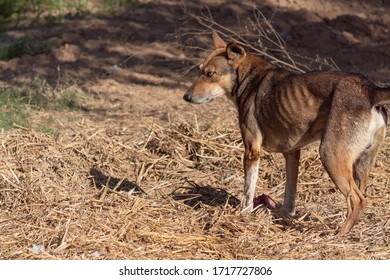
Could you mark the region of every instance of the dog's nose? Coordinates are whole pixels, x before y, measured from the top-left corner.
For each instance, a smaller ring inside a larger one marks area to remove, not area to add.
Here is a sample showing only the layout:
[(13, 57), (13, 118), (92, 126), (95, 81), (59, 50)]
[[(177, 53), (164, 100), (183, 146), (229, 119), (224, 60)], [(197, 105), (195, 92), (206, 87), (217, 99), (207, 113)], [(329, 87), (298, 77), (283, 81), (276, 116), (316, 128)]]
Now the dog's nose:
[(187, 101), (187, 102), (191, 102), (192, 96), (190, 93), (186, 92), (183, 97), (183, 99)]

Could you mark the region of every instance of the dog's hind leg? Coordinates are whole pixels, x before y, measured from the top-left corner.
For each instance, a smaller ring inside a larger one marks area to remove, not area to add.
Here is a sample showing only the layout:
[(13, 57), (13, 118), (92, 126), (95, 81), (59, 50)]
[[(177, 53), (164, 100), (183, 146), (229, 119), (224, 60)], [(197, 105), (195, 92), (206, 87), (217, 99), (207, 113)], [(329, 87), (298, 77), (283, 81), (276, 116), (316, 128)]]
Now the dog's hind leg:
[(377, 152), (384, 136), (384, 128), (386, 125), (386, 112), (379, 107), (372, 107), (371, 103), (367, 98), (369, 89), (357, 80), (340, 80), (336, 85), (328, 118), (322, 137), (320, 148), (320, 152), (321, 160), (330, 177), (346, 199), (347, 205), (347, 215), (346, 220), (338, 235), (343, 235), (349, 232), (356, 223), (367, 205), (367, 201), (362, 193), (367, 182), (367, 173), (369, 168), (373, 163)]
[(360, 190), (364, 193), (367, 183), (368, 171), (370, 167), (374, 164), (376, 157), (383, 142), (385, 138), (387, 118), (387, 114), (386, 110), (382, 107), (378, 108), (373, 108), (371, 111), (371, 127), (374, 127), (372, 134), (371, 140), (369, 144), (359, 157), (354, 164), (354, 179)]
[(354, 173), (354, 165), (356, 161), (366, 149), (369, 142), (368, 132), (369, 122), (369, 114), (362, 113), (359, 117), (355, 116), (356, 122), (350, 123), (350, 113), (346, 110), (337, 110), (339, 114), (333, 113), (330, 117), (323, 135), (320, 147), (320, 156), (323, 164), (331, 179), (347, 200), (347, 216), (346, 220), (338, 235), (343, 235), (349, 232), (362, 214), (367, 203), (356, 182), (362, 180), (363, 182), (366, 178), (367, 168), (365, 168), (366, 162), (361, 158), (359, 178), (356, 177), (357, 172)]
[(285, 195), (282, 211), (294, 217), (295, 213), (295, 203), (296, 195), (297, 183), (299, 164), (300, 154), (300, 150), (289, 153), (285, 153), (283, 154), (285, 158), (286, 162), (286, 174)]
[(321, 160), (331, 179), (342, 193), (346, 199), (348, 209), (347, 212), (347, 218), (345, 223), (339, 233), (340, 236), (348, 233), (358, 220), (367, 204), (366, 200), (358, 188), (353, 176), (353, 162), (351, 159), (351, 154), (346, 151), (342, 152), (338, 149), (327, 149), (328, 146), (325, 139), (323, 141), (320, 148)]
[(377, 130), (373, 138), (373, 140), (370, 146), (366, 148), (355, 162), (353, 168), (353, 174), (355, 182), (359, 188), (361, 192), (365, 193), (365, 189), (367, 185), (368, 173), (369, 170), (373, 165), (375, 161), (376, 157), (385, 138), (385, 126)]

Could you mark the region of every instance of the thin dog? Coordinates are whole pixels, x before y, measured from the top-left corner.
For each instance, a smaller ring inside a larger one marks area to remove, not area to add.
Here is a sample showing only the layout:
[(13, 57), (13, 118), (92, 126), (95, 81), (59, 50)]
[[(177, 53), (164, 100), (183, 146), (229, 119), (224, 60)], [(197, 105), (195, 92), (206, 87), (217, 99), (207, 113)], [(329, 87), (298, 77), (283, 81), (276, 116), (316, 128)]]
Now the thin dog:
[(286, 174), (285, 195), (282, 209), (285, 213), (294, 216), (300, 150), (313, 141), (320, 140), (319, 152), (321, 161), (333, 182), (345, 197), (348, 207), (346, 221), (339, 232), (339, 236), (348, 233), (358, 220), (367, 204), (367, 200), (363, 195), (367, 182), (369, 168), (373, 165), (377, 154), (384, 140), (387, 121), (387, 114), (383, 105), (390, 104), (390, 87), (382, 88), (375, 85), (363, 75), (336, 71), (316, 71), (298, 74), (276, 66), (246, 51), (244, 47), (236, 43), (226, 43), (215, 31), (213, 37), (215, 49), (200, 66), (200, 76), (186, 92), (183, 97), (186, 101), (198, 104), (208, 102), (219, 96), (225, 95), (232, 101), (237, 109), (240, 129), (245, 149), (244, 158), (244, 171), (245, 175), (244, 198), (242, 202), (243, 211), (248, 212), (253, 211), (253, 202), (258, 174), (261, 147), (268, 151), (282, 153), (286, 163)]

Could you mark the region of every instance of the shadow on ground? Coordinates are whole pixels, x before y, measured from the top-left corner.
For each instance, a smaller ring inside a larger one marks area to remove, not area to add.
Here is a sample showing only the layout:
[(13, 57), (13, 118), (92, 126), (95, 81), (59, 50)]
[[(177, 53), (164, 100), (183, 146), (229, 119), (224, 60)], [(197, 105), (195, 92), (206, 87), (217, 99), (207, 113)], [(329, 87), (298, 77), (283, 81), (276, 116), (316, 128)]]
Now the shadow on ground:
[(225, 190), (217, 188), (207, 185), (205, 186), (199, 185), (193, 182), (190, 182), (191, 186), (185, 187), (181, 187), (177, 188), (173, 191), (171, 195), (174, 200), (181, 201), (185, 204), (196, 209), (202, 204), (213, 206), (221, 206), (228, 205), (232, 207), (236, 207), (240, 204), (240, 200), (235, 197), (229, 193)]
[(133, 182), (132, 182), (125, 178), (120, 179), (120, 178), (111, 177), (106, 175), (99, 170), (95, 168), (91, 168), (89, 173), (93, 186), (100, 190), (106, 187), (107, 187), (111, 190), (116, 191), (130, 192), (135, 195), (141, 195), (146, 194), (138, 185)]

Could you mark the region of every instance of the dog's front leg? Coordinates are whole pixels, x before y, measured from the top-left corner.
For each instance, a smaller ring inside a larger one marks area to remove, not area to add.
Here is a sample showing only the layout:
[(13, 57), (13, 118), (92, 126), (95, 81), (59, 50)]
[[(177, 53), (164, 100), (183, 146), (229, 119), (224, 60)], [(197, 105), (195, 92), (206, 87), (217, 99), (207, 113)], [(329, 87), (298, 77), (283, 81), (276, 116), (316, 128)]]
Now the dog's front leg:
[(255, 193), (256, 185), (258, 177), (259, 165), (260, 153), (261, 141), (261, 137), (257, 137), (253, 138), (248, 135), (243, 133), (244, 145), (245, 143), (244, 164), (245, 181), (244, 192), (244, 197), (242, 205), (242, 211), (250, 213), (253, 209), (253, 201)]

